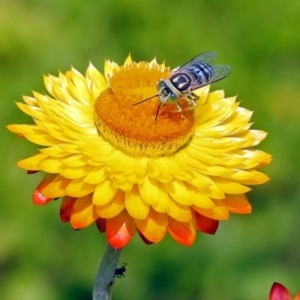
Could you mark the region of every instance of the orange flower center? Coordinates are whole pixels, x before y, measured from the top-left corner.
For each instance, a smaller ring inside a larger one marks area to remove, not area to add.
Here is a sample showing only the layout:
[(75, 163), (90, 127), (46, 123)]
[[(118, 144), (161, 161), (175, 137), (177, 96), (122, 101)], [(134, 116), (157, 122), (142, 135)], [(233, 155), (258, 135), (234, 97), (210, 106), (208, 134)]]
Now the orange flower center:
[(95, 107), (95, 119), (100, 134), (116, 148), (131, 156), (140, 157), (142, 156), (155, 157), (173, 154), (187, 143), (193, 133), (195, 121), (194, 112), (190, 103), (185, 99), (178, 99), (183, 111), (179, 112), (176, 105), (172, 104), (167, 104), (161, 107), (156, 123), (155, 118), (159, 103), (159, 97), (152, 98), (148, 101), (133, 106), (133, 104), (152, 96), (157, 95), (156, 83), (160, 79), (168, 78), (170, 70), (158, 65), (144, 62), (138, 63), (133, 63), (121, 67), (117, 70), (115, 70), (109, 81), (109, 87), (101, 93), (96, 102)]

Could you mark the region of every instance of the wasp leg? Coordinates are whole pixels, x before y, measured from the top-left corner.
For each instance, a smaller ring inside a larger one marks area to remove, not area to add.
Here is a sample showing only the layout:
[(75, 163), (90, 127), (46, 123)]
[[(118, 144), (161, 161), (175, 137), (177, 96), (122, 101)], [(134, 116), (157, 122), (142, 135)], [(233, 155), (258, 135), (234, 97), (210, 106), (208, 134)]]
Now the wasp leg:
[(178, 112), (182, 111), (182, 108), (178, 102), (176, 102), (176, 105), (178, 109)]
[(187, 97), (189, 100), (193, 105), (194, 106), (196, 107), (197, 105), (195, 101), (196, 100), (200, 99), (200, 97), (193, 93)]
[(184, 119), (184, 115), (183, 117), (182, 110), (183, 112), (182, 108), (178, 102), (177, 101), (176, 105), (178, 109), (178, 112), (182, 113), (181, 114), (181, 119)]
[(194, 93), (191, 93), (191, 97), (192, 96), (194, 100), (196, 100), (200, 99), (200, 97)]

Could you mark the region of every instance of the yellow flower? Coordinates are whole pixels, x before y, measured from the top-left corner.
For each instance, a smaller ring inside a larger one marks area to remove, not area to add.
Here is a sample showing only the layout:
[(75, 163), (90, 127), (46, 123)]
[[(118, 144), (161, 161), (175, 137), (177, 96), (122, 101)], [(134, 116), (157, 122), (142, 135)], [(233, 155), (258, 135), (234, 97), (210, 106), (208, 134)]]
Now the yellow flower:
[(196, 91), (200, 98), (195, 109), (186, 99), (179, 99), (183, 112), (178, 112), (175, 105), (168, 104), (161, 108), (156, 124), (154, 119), (158, 103), (157, 97), (135, 106), (133, 104), (157, 93), (155, 82), (170, 75), (170, 69), (154, 61), (135, 63), (128, 57), (123, 66), (106, 60), (104, 76), (91, 65), (84, 76), (74, 69), (56, 77), (50, 75), (44, 77), (45, 85), (50, 96), (34, 92), (32, 97), (24, 97), (25, 103), (17, 103), (18, 107), (33, 118), (35, 125), (9, 125), (8, 129), (42, 147), (37, 155), (20, 161), (18, 166), (31, 172), (44, 171), (46, 175), (34, 193), (33, 200), (36, 205), (43, 205), (62, 196), (60, 217), (64, 222), (69, 221), (75, 229), (83, 228), (95, 222), (100, 232), (106, 232), (106, 238), (113, 248), (123, 248), (137, 231), (145, 243), (156, 243), (162, 240), (167, 232), (179, 243), (190, 246), (195, 240), (196, 230), (213, 234), (217, 229), (219, 220), (227, 220), (230, 212), (244, 214), (252, 210), (245, 194), (250, 190), (249, 185), (262, 184), (268, 180), (267, 176), (255, 170), (269, 163), (271, 159), (269, 154), (252, 148), (261, 142), (266, 136), (266, 132), (250, 129), (251, 112), (238, 106), (235, 97), (225, 98), (223, 90), (209, 93), (209, 85)]

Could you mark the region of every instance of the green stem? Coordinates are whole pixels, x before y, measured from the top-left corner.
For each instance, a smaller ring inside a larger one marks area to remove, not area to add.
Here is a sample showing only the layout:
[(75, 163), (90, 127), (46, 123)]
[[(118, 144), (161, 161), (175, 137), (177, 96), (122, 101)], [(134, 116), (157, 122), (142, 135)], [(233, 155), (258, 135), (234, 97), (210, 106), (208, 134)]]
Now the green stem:
[(108, 244), (103, 258), (100, 265), (95, 281), (93, 291), (93, 300), (110, 300), (111, 298), (112, 286), (114, 278), (115, 271), (117, 267), (122, 250), (122, 249), (115, 250)]

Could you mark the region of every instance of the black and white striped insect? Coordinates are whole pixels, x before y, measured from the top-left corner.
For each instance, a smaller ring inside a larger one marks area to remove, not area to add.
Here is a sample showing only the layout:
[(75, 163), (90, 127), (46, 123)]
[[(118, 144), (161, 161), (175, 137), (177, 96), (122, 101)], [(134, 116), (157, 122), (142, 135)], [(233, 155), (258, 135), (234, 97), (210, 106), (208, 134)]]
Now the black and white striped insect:
[(212, 65), (213, 60), (216, 58), (216, 53), (209, 51), (198, 55), (183, 65), (172, 70), (168, 79), (162, 79), (157, 82), (157, 87), (158, 93), (155, 95), (133, 104), (133, 106), (157, 97), (159, 98), (159, 103), (155, 117), (155, 121), (156, 123), (161, 106), (167, 103), (172, 104), (176, 104), (179, 112), (181, 112), (182, 108), (178, 102), (179, 98), (185, 98), (189, 100), (195, 108), (196, 102), (199, 98), (193, 91), (204, 86), (214, 83), (228, 76), (231, 70), (230, 66), (226, 65)]

